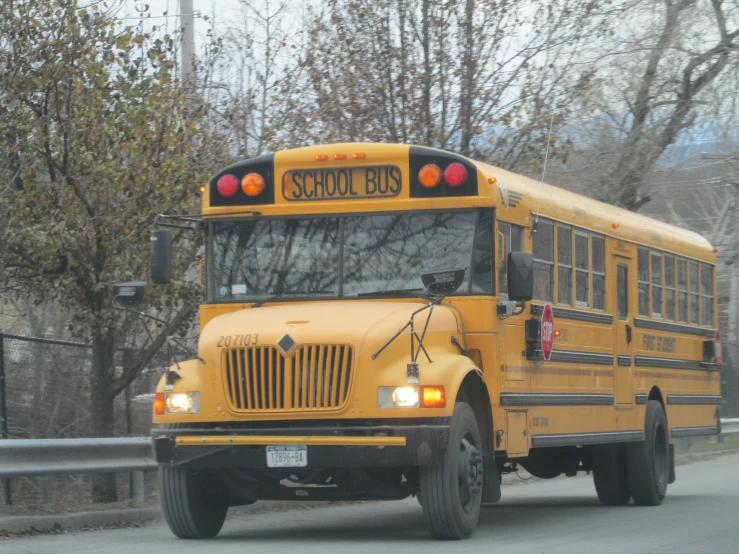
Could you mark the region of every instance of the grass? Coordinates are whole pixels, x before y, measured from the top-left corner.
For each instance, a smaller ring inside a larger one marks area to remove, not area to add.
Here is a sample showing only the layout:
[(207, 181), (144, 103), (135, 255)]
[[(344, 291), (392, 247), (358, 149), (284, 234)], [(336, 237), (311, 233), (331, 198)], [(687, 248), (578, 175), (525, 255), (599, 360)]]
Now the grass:
[(724, 443), (719, 443), (717, 438), (715, 437), (704, 443), (694, 445), (690, 448), (690, 452), (710, 452), (728, 450), (739, 450), (739, 434), (737, 435), (724, 436)]

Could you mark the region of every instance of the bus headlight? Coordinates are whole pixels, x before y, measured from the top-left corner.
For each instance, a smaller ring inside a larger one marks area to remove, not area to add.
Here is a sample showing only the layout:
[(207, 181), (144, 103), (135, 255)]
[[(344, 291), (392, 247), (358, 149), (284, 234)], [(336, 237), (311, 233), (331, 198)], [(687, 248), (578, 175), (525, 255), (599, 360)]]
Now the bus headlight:
[(199, 392), (180, 392), (178, 393), (165, 393), (165, 414), (195, 414), (199, 413)]
[(378, 392), (378, 404), (380, 408), (400, 408), (419, 407), (419, 387), (415, 386), (405, 386), (403, 387), (379, 387)]

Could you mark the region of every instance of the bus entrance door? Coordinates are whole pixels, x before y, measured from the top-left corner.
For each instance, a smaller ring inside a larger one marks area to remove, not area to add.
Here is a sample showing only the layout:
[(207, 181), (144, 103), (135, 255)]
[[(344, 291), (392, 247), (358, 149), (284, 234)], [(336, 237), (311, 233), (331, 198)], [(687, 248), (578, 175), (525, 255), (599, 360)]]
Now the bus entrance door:
[(633, 259), (614, 254), (612, 267), (616, 273), (611, 281), (615, 287), (616, 309), (614, 321), (614, 348), (616, 356), (614, 361), (615, 395), (616, 406), (624, 407), (633, 405), (634, 398), (633, 385), (633, 320), (630, 305), (633, 294), (632, 283)]

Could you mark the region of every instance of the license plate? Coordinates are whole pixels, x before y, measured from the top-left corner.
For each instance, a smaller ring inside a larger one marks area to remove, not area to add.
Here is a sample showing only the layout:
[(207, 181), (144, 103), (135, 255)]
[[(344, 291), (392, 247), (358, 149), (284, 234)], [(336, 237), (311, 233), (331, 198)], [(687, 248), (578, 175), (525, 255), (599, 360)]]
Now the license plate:
[(307, 445), (297, 445), (295, 446), (267, 446), (266, 454), (267, 456), (267, 467), (273, 468), (278, 467), (307, 467)]
[(393, 165), (384, 165), (380, 166), (296, 169), (287, 171), (283, 176), (283, 195), (286, 200), (291, 201), (340, 200), (382, 197), (392, 197), (399, 194), (402, 180), (400, 168)]

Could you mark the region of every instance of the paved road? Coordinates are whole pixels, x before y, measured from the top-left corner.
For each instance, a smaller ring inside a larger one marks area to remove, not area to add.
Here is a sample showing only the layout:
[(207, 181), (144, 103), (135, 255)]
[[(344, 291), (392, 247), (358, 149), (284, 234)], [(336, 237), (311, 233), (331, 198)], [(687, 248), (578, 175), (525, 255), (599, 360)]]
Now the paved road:
[(374, 503), (229, 518), (219, 538), (207, 543), (174, 539), (163, 525), (142, 528), (111, 530), (0, 540), (0, 553), (43, 553), (161, 554), (166, 552), (189, 553), (279, 553), (288, 552), (336, 554), (388, 551), (399, 554), (443, 552), (468, 553), (612, 553), (625, 554), (646, 553), (739, 554), (739, 454), (678, 467), (678, 481), (670, 487), (666, 501), (660, 508), (646, 508), (633, 506), (614, 508), (603, 507), (598, 504), (591, 478), (583, 477), (504, 487), (503, 500), (496, 506), (484, 509), (477, 531), (471, 540), (455, 543), (431, 541), (425, 533), (420, 508), (412, 498), (401, 502)]

